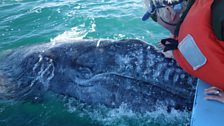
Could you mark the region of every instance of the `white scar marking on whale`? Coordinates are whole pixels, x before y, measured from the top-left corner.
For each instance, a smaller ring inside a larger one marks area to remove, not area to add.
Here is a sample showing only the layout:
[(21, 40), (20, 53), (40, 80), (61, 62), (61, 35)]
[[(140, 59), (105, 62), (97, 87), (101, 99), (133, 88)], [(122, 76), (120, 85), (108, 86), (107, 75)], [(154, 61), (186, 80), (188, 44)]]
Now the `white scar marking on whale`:
[(97, 47), (99, 47), (101, 41), (100, 38), (97, 42), (96, 48)]

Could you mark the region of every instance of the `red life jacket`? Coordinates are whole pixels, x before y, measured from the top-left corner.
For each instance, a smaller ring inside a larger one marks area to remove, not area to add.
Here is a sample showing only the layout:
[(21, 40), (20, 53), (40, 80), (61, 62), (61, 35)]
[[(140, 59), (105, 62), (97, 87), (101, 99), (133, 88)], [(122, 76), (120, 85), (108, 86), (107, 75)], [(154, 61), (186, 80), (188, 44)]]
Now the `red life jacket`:
[(181, 53), (179, 49), (174, 50), (173, 53), (176, 60), (183, 69), (189, 73), (210, 84), (219, 88), (224, 89), (224, 42), (219, 40), (217, 38), (212, 30), (211, 21), (211, 6), (213, 2), (213, 0), (195, 0), (195, 1), (184, 20), (180, 27), (179, 34), (177, 38), (180, 46), (182, 40), (188, 35), (190, 34), (194, 39), (196, 44), (207, 60), (205, 64), (196, 70), (194, 70), (192, 66), (184, 57), (182, 53)]

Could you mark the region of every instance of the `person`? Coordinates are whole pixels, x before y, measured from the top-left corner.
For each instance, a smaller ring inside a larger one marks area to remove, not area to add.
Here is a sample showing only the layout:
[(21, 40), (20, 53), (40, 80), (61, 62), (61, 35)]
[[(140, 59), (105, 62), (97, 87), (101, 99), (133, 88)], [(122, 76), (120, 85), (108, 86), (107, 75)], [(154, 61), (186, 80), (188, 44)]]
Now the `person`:
[(144, 0), (147, 10), (142, 19), (144, 21), (151, 17), (152, 20), (155, 21), (167, 29), (172, 33), (172, 37), (160, 41), (164, 47), (165, 56), (167, 52), (171, 52), (172, 55), (178, 63), (185, 71), (198, 78), (212, 85), (213, 87), (206, 89), (205, 93), (210, 95), (205, 97), (205, 99), (218, 101), (224, 103), (224, 42), (224, 1), (222, 0)]

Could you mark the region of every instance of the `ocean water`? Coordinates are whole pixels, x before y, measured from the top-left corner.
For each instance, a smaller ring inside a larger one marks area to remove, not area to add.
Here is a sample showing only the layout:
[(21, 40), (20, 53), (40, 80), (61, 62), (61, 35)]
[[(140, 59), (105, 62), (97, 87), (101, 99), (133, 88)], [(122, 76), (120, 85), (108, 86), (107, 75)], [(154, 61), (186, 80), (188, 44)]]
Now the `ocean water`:
[[(144, 22), (141, 21), (141, 17), (144, 13), (144, 7), (141, 0), (0, 0), (0, 53), (3, 53), (7, 50), (13, 49), (24, 46), (28, 46), (33, 44), (53, 42), (61, 42), (76, 39), (96, 39), (100, 38), (119, 39), (133, 38), (143, 40), (149, 43), (155, 44), (161, 39), (169, 35), (168, 31), (167, 31), (151, 20)], [(155, 112), (141, 114), (137, 114), (125, 108), (125, 105), (115, 109), (109, 109), (102, 106), (97, 109), (92, 109), (90, 107), (78, 102), (74, 99), (49, 94), (45, 101), (38, 103), (7, 101), (0, 101), (0, 126), (178, 126), (184, 126), (189, 124), (190, 114), (186, 112), (171, 111), (171, 113), (166, 112), (162, 108)]]

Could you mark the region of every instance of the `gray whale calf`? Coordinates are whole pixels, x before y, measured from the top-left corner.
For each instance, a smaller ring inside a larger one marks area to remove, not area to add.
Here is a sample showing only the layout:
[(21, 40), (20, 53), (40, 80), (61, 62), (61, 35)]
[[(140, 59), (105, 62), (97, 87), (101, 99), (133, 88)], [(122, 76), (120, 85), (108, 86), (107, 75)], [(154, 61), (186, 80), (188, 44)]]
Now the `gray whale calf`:
[(60, 43), (54, 44), (50, 43), (28, 47), (18, 49), (9, 53), (1, 58), (0, 67), (0, 98), (3, 99), (30, 100), (35, 100), (39, 99), (48, 91), (58, 94), (68, 96), (90, 105), (103, 105), (114, 108), (124, 104), (132, 110), (140, 112), (149, 111), (153, 111), (160, 105), (168, 109), (177, 109), (181, 110), (186, 109), (191, 110), (193, 102), (196, 82), (196, 78), (192, 77), (181, 69), (173, 59), (169, 58), (165, 58), (163, 54), (154, 47), (140, 40), (130, 39), (124, 40), (81, 40), (73, 42)]

